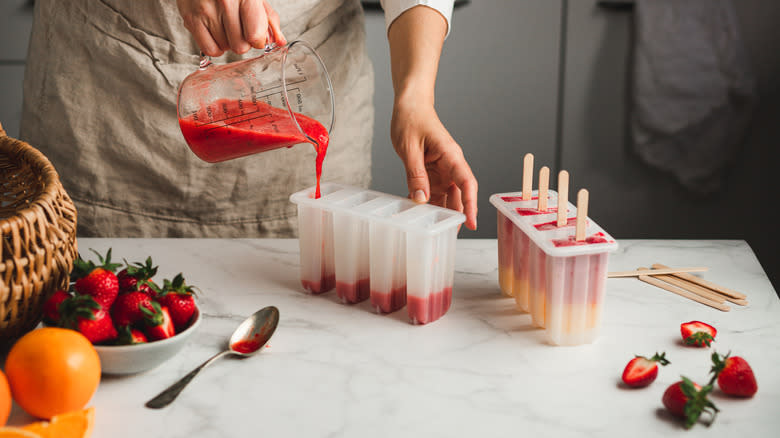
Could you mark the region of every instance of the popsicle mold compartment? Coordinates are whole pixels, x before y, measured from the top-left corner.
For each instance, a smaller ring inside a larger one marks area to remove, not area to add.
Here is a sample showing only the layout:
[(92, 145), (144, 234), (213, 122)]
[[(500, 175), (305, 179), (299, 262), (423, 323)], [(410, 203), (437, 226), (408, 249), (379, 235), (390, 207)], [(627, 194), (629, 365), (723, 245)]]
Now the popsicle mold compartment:
[(522, 201), (521, 192), (493, 194), (489, 200), (497, 209), (499, 214), (512, 223), (511, 240), (504, 238), (503, 246), (499, 239), (499, 259), (503, 248), (505, 257), (509, 252), (505, 246), (512, 244), (512, 272), (511, 295), (515, 297), (517, 308), (530, 314), (533, 325), (544, 328), (547, 341), (555, 345), (577, 345), (593, 342), (598, 335), (603, 310), (607, 272), (608, 254), (617, 249), (617, 241), (588, 217), (584, 242), (579, 242), (575, 240), (576, 224), (576, 207), (568, 202), (566, 226), (557, 227), (557, 192), (550, 190), (548, 194), (548, 212), (537, 212), (537, 191), (533, 192), (532, 200)]
[(451, 304), (454, 273), (455, 244), (459, 225), (465, 222), (465, 216), (455, 211), (426, 204), (417, 204), (406, 198), (336, 183), (323, 183), (321, 187), (321, 197), (315, 200), (313, 187), (294, 193), (289, 199), (298, 206), (301, 282), (305, 290), (314, 293), (322, 293), (334, 288), (343, 303), (357, 303), (370, 298), (371, 307), (378, 313), (389, 313), (406, 306), (410, 323), (423, 324), (434, 321), (446, 313)]

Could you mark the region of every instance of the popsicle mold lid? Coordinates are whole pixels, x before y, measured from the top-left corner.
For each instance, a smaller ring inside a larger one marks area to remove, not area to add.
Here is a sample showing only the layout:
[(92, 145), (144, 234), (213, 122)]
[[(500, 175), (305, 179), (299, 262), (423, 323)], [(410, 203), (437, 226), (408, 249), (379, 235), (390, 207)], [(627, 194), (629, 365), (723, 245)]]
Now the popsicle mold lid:
[(344, 213), (365, 219), (372, 222), (384, 224), (406, 232), (427, 235), (434, 235), (452, 228), (464, 223), (466, 219), (465, 215), (453, 210), (428, 204), (418, 204), (410, 199), (377, 191), (365, 189), (337, 183), (321, 183), (321, 196), (318, 200), (314, 198), (314, 186), (294, 193), (290, 197), (290, 201), (296, 204), (317, 208), (336, 213)]
[[(544, 225), (557, 223), (557, 192), (548, 189), (548, 213), (522, 215), (521, 212), (535, 210), (538, 204), (538, 190), (533, 190), (531, 200), (522, 201), (522, 192), (512, 192), (493, 194), (490, 198), (491, 204), (495, 206), (497, 210), (514, 223), (516, 227), (526, 233), (530, 239), (548, 255), (554, 257), (564, 257), (596, 254), (615, 251), (618, 247), (617, 241), (589, 217), (587, 218), (586, 233), (586, 238), (597, 236), (604, 242), (564, 246), (556, 246), (555, 242), (559, 242), (574, 238), (576, 230), (574, 222), (559, 228), (554, 226), (549, 229), (545, 229)], [(572, 203), (568, 201), (567, 220), (571, 222), (576, 218), (577, 209)]]

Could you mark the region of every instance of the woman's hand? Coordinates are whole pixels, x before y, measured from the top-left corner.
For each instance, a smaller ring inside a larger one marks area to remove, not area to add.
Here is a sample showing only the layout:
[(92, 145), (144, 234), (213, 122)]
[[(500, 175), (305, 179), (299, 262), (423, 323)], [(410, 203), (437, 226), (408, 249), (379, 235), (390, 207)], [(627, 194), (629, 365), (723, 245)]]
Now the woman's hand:
[(391, 23), (388, 32), (391, 60), (391, 68), (395, 95), (391, 129), (391, 139), (395, 149), (405, 166), (410, 197), (418, 202), (427, 202), (465, 213), (467, 227), (475, 231), (477, 224), (477, 181), (464, 157), (463, 151), (440, 121), (434, 107), (435, 82), (441, 50), (448, 27), (448, 20), (436, 10), (424, 5), (418, 5), (406, 10)]
[(221, 55), (226, 51), (230, 50), (238, 54), (242, 54), (253, 48), (263, 48), (269, 43), (284, 45), (286, 41), (281, 31), (279, 17), (266, 0), (177, 0), (177, 5), (185, 26), (193, 36), (197, 44), (205, 55), (216, 57)]
[(405, 166), (410, 197), (417, 202), (426, 202), (465, 213), (466, 217), (466, 226), (475, 231), (477, 224), (477, 181), (464, 157), (461, 147), (454, 140), (439, 119), (432, 104), (421, 104), (417, 102), (407, 102), (396, 99), (391, 124), (391, 138), (395, 149)]

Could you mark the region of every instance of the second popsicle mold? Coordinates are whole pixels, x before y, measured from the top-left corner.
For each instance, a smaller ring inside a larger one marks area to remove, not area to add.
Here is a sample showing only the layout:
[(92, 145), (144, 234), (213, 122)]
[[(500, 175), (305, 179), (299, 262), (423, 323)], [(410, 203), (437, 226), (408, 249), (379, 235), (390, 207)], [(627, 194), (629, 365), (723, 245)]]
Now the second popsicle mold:
[(426, 204), (417, 204), (406, 198), (336, 183), (326, 183), (321, 185), (321, 197), (315, 200), (313, 187), (292, 194), (290, 200), (298, 206), (299, 236), (302, 286), (309, 292), (319, 294), (335, 288), (338, 296), (344, 303), (356, 303), (369, 299), (373, 308), (379, 313), (389, 313), (406, 306), (410, 323), (423, 324), (434, 321), (446, 313), (451, 304), (454, 269), (455, 247), (459, 225), (465, 222), (465, 216), (455, 211)]
[(515, 297), (517, 309), (530, 314), (534, 325), (545, 329), (547, 339), (550, 343), (558, 345), (576, 345), (592, 342), (598, 334), (603, 306), (607, 271), (608, 253), (617, 249), (617, 242), (591, 219), (587, 218), (585, 240), (581, 242), (575, 241), (576, 208), (572, 203), (567, 204), (566, 225), (557, 228), (557, 192), (550, 190), (548, 194), (548, 211), (542, 212), (537, 211), (538, 193), (533, 191), (531, 200), (522, 200), (522, 192), (503, 193), (491, 195), (490, 202), (497, 208), (499, 284), (504, 295)]

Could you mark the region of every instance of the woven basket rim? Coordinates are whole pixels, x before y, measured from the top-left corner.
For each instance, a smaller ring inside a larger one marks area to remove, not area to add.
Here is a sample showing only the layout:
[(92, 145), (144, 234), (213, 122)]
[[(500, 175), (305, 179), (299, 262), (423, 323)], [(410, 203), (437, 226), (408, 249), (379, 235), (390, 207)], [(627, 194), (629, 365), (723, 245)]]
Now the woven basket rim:
[[(43, 184), (43, 189), (27, 206), (16, 211), (14, 215), (0, 219), (0, 225), (5, 222), (17, 219), (26, 214), (30, 214), (34, 210), (42, 208), (42, 204), (48, 204), (52, 201), (57, 198), (59, 191), (59, 177), (53, 165), (44, 154), (37, 149), (25, 142), (8, 136), (0, 123), (0, 154), (6, 153), (10, 156), (15, 157), (25, 160), (38, 168), (34, 169), (42, 176)], [(18, 148), (15, 152), (14, 147)]]

